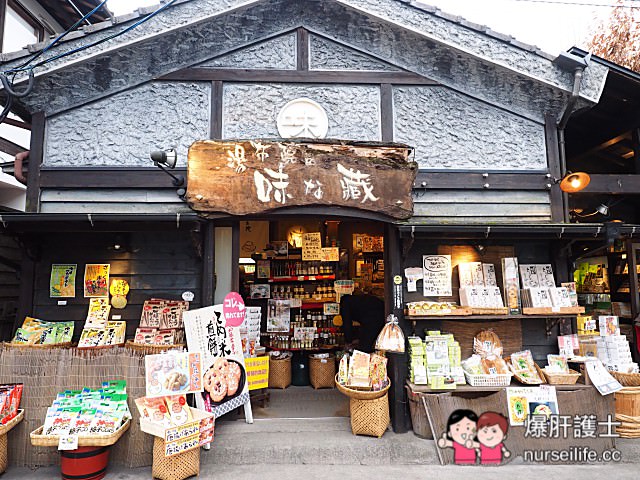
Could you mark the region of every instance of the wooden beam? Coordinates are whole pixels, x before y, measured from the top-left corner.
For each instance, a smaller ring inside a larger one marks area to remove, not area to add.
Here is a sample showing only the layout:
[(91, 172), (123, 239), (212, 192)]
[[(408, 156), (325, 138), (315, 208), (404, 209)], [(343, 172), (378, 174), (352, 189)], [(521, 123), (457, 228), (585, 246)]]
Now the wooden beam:
[(7, 124), (8, 125), (14, 126), (28, 130), (31, 130), (31, 124), (26, 122), (21, 121), (10, 118), (6, 118), (3, 123)]
[[(169, 176), (157, 168), (96, 167), (70, 168), (60, 168), (42, 169), (40, 173), (41, 188), (125, 188), (166, 188), (175, 189)], [(185, 168), (172, 170), (174, 174), (185, 176), (187, 172)]]
[(222, 106), (223, 98), (223, 81), (213, 81), (211, 87), (211, 106), (210, 129), (210, 139), (222, 139), (222, 134), (223, 112)]
[(298, 71), (309, 71), (309, 32), (304, 28), (301, 27), (297, 29), (296, 41), (296, 65)]
[(202, 270), (202, 307), (209, 306), (214, 304), (215, 281), (215, 230), (213, 221), (208, 221), (202, 225), (203, 231), (203, 247), (202, 257), (203, 261)]
[(572, 162), (577, 162), (588, 158), (598, 153), (608, 149), (613, 146), (627, 139), (630, 137), (628, 133), (624, 133), (605, 141), (602, 143), (583, 152), (578, 155), (572, 157), (568, 160)]
[(257, 83), (314, 83), (341, 84), (345, 83), (358, 84), (379, 84), (384, 83), (414, 85), (440, 85), (434, 81), (410, 72), (361, 72), (290, 70), (263, 70), (241, 69), (220, 69), (196, 67), (189, 67), (157, 78), (161, 80), (184, 81), (241, 81)]
[(37, 112), (32, 115), (32, 130), (30, 143), (29, 166), (27, 177), (27, 188), (26, 211), (30, 213), (39, 212), (40, 177), (40, 171), (43, 160), (44, 150), (45, 123), (46, 121), (44, 112)]
[(9, 155), (14, 156), (18, 153), (28, 149), (14, 143), (6, 138), (0, 137), (0, 151), (8, 154)]
[(392, 142), (394, 137), (394, 124), (393, 101), (393, 89), (391, 84), (385, 83), (380, 85), (380, 100), (381, 122), (381, 140), (384, 142)]
[(623, 194), (640, 195), (640, 175), (630, 174), (592, 174), (589, 185), (585, 189), (572, 195), (591, 194)]
[[(549, 167), (549, 172), (553, 178), (562, 178), (563, 175), (560, 158), (558, 132), (555, 117), (548, 115), (545, 118), (545, 140), (547, 152), (547, 159)], [(568, 221), (567, 198), (560, 189), (559, 184), (552, 182), (547, 183), (551, 185), (550, 192), (552, 221), (557, 222), (563, 222)]]
[(439, 172), (419, 171), (414, 182), (414, 188), (464, 190), (548, 190), (547, 185), (552, 183), (545, 173), (496, 173), (474, 172)]

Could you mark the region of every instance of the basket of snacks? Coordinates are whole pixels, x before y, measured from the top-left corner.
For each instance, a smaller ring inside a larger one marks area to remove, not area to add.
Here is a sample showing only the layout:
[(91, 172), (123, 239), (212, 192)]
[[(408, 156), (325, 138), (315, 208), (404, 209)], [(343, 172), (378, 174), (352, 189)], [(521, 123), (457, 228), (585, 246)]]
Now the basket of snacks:
[(531, 385), (537, 385), (546, 383), (544, 373), (534, 361), (530, 350), (524, 350), (524, 351), (512, 353), (510, 357), (506, 357), (506, 360), (512, 372), (517, 380), (524, 384)]
[(462, 362), (462, 365), (467, 382), (472, 386), (484, 387), (485, 386), (491, 387), (508, 386), (511, 381), (512, 375), (505, 361), (499, 355), (490, 355), (486, 357), (482, 357), (479, 355), (475, 354)]
[(568, 385), (575, 384), (582, 375), (574, 370), (569, 369), (566, 357), (559, 355), (554, 355), (550, 354), (547, 356), (548, 364), (542, 371), (544, 377), (549, 384), (556, 385)]
[(341, 359), (338, 373), (335, 378), (335, 384), (339, 391), (350, 398), (350, 411), (352, 434), (357, 435), (363, 435), (381, 437), (387, 429), (390, 422), (388, 395), (390, 383), (386, 370), (387, 359), (381, 355), (364, 353), (356, 350), (351, 356), (345, 355)]
[[(0, 425), (0, 474), (6, 471), (8, 464), (8, 432), (24, 419), (24, 410), (16, 410), (2, 419), (2, 425)], [(14, 410), (10, 408), (4, 410)], [(11, 419), (11, 415), (15, 415)]]

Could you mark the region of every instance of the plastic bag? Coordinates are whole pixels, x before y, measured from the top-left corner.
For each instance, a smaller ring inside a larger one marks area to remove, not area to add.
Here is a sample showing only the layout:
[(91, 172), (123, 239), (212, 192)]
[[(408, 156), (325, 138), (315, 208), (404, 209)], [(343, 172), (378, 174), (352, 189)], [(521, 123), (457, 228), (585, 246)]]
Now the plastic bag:
[(404, 353), (405, 349), (405, 337), (403, 332), (398, 323), (398, 319), (393, 315), (389, 315), (387, 318), (387, 323), (385, 324), (377, 338), (375, 346), (376, 350), (394, 352)]

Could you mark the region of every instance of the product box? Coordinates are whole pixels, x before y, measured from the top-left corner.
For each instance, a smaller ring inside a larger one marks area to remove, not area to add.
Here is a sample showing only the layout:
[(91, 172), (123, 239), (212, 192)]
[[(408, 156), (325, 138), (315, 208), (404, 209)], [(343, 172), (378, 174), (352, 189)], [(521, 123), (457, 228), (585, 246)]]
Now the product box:
[(212, 442), (214, 434), (214, 418), (213, 414), (197, 409), (188, 406), (191, 412), (193, 417), (192, 421), (179, 426), (165, 428), (160, 424), (143, 417), (140, 418), (140, 428), (143, 432), (148, 433), (161, 438), (165, 439), (165, 456), (171, 456), (191, 450)]
[(158, 329), (152, 328), (138, 327), (136, 331), (134, 342), (140, 344), (145, 344), (149, 345), (154, 344), (156, 335)]

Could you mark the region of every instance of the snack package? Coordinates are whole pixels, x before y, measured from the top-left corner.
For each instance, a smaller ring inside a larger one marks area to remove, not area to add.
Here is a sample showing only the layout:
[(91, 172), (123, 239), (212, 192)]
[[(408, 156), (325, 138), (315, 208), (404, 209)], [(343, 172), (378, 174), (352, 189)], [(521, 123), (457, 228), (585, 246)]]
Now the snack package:
[(178, 395), (176, 396), (170, 396), (166, 397), (167, 407), (173, 424), (180, 426), (193, 420), (193, 416), (189, 407), (186, 403), (186, 395)]
[(370, 363), (370, 354), (356, 350), (355, 349), (351, 357), (349, 372), (349, 385), (354, 386), (370, 387), (369, 369)]
[(377, 354), (372, 354), (370, 363), (369, 372), (369, 376), (371, 380), (373, 390), (376, 391), (383, 389), (386, 385), (387, 369), (387, 358)]
[(531, 352), (528, 350), (514, 353), (511, 356), (511, 364), (514, 371), (516, 373), (523, 378), (532, 382), (543, 382), (538, 373), (535, 367), (533, 358)]
[(153, 342), (157, 345), (171, 345), (175, 344), (175, 330), (171, 329), (161, 329), (157, 331)]
[(550, 373), (569, 373), (569, 370), (566, 357), (561, 355), (554, 355), (550, 354), (547, 355), (548, 365), (545, 370)]
[(148, 328), (140, 327), (136, 329), (134, 341), (136, 343), (149, 345), (154, 344), (156, 335), (158, 330), (154, 328)]
[(490, 375), (499, 375), (508, 374), (509, 370), (507, 365), (505, 361), (500, 357), (493, 355), (481, 358), (481, 366), (484, 373)]
[(161, 320), (165, 306), (165, 301), (152, 299), (144, 302), (140, 323), (139, 322), (140, 327), (148, 327), (159, 328), (161, 324)]
[(349, 367), (349, 355), (345, 354), (340, 360), (338, 372), (338, 381), (341, 385), (345, 385), (348, 381)]
[(501, 357), (503, 353), (503, 349), (502, 344), (498, 336), (490, 328), (485, 330), (481, 330), (474, 338), (473, 345), (473, 351), (474, 353), (484, 357), (489, 356), (496, 356)]
[(481, 363), (482, 357), (474, 354), (462, 362), (462, 366), (465, 371), (470, 374), (475, 375), (481, 375), (485, 373)]
[(393, 315), (389, 315), (387, 318), (387, 322), (383, 327), (376, 340), (375, 349), (380, 351), (405, 352), (405, 339), (404, 334), (398, 323), (397, 318)]

